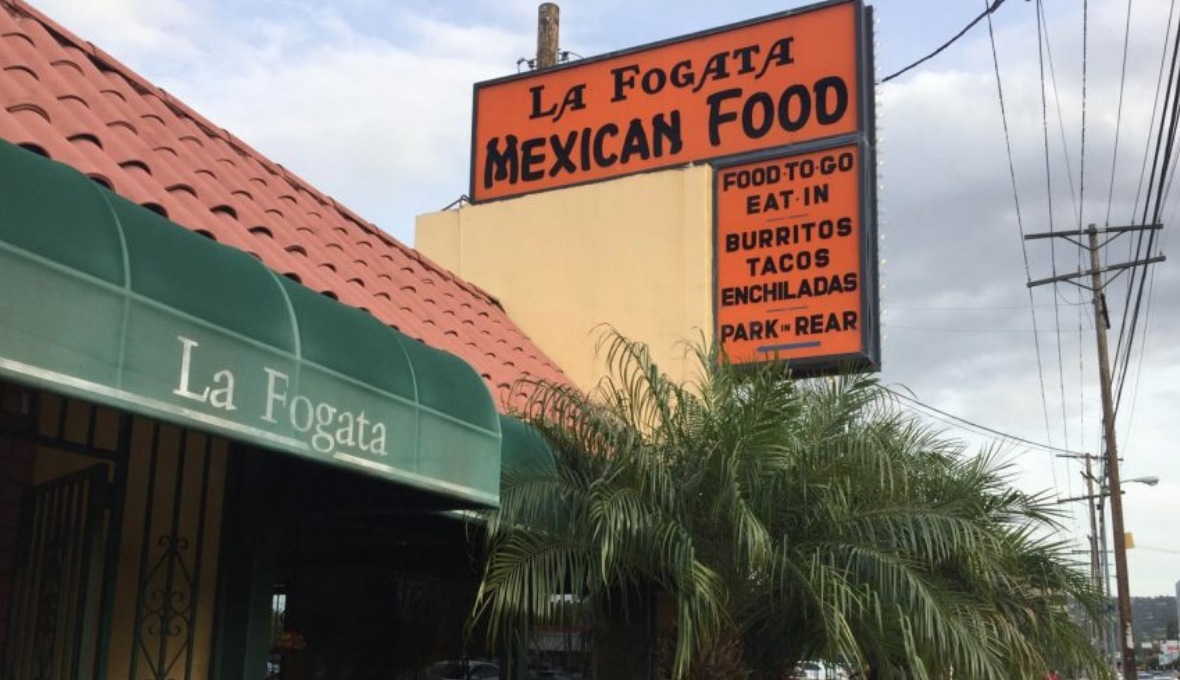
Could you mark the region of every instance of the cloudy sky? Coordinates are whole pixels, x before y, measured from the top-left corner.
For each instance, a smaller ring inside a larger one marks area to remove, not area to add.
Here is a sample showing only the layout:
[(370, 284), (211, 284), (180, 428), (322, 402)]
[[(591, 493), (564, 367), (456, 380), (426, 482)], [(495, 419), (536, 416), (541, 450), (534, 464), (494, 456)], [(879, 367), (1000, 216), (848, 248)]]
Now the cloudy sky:
[[(472, 82), (511, 73), (534, 49), (536, 1), (523, 0), (38, 0), (37, 7), (406, 243), (412, 241), (414, 215), (440, 209), (466, 191)], [(1073, 286), (1037, 289), (1030, 304), (987, 26), (983, 23), (942, 55), (878, 89), (880, 120), (885, 382), (907, 387), (927, 404), (1021, 437), (1079, 451), (1099, 452), (1100, 423), (1092, 315)], [(1050, 189), (1047, 182), (1035, 2), (1010, 0), (994, 16), (1023, 228), (1031, 232), (1054, 228), (1076, 227), (1083, 192), (1082, 222), (1105, 222), (1110, 200), (1110, 224), (1129, 224), (1134, 209), (1171, 0), (1134, 0), (1121, 118), (1118, 106), (1128, 0), (1090, 0), (1084, 182), (1081, 171), (1083, 2), (1044, 0), (1055, 83), (1048, 83)], [(1156, 268), (1150, 313), (1132, 362), (1119, 421), (1125, 478), (1152, 475), (1163, 479), (1157, 487), (1127, 486), (1126, 521), (1138, 547), (1129, 554), (1133, 594), (1171, 594), (1180, 575), (1180, 467), (1174, 447), (1180, 431), (1180, 266), (1172, 260)], [(695, 0), (566, 0), (562, 3), (562, 49), (590, 56), (799, 6), (794, 0), (725, 2)], [(984, 9), (985, 1), (877, 0), (878, 74), (892, 73), (941, 43)], [(1077, 464), (1029, 447), (1008, 447), (1022, 486), (1068, 497), (1085, 493)], [(1032, 279), (1077, 267), (1077, 250), (1065, 244), (1034, 243), (1027, 248)], [(1070, 503), (1066, 523), (1073, 540), (1085, 536), (1084, 503)], [(1110, 295), (1115, 326), (1123, 313), (1121, 280)], [(1106, 251), (1111, 263), (1128, 259), (1127, 244), (1119, 240)], [(954, 434), (983, 445), (986, 439), (955, 429)], [(1174, 198), (1164, 215), (1174, 221)]]

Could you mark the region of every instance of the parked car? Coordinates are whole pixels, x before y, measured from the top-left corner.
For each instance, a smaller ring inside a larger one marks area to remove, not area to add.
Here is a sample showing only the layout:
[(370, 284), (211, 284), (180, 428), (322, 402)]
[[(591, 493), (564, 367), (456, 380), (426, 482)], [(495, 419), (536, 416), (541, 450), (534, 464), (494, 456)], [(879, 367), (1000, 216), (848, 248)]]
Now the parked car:
[(793, 675), (799, 680), (848, 680), (849, 676), (848, 670), (843, 665), (817, 660), (812, 661), (801, 661), (796, 664)]
[(427, 668), (426, 675), (430, 680), (500, 680), (500, 668), (494, 663), (480, 661), (439, 661)]

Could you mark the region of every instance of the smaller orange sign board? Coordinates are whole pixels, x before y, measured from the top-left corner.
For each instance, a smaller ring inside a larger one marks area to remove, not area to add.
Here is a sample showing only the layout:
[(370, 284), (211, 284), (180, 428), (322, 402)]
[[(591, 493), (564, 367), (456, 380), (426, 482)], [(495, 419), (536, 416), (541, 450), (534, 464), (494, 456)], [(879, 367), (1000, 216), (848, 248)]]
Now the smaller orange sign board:
[(783, 359), (806, 371), (830, 370), (845, 362), (873, 363), (875, 328), (870, 308), (875, 298), (866, 294), (874, 284), (866, 274), (867, 242), (862, 186), (862, 152), (856, 144), (719, 168), (715, 172), (716, 335), (732, 363), (747, 364)]

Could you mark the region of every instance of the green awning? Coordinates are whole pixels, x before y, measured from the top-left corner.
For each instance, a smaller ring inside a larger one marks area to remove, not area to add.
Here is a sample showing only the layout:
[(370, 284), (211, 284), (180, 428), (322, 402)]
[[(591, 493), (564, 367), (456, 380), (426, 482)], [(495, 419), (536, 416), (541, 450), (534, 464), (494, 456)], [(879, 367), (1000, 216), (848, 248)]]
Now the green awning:
[[(71, 168), (0, 141), (0, 376), (388, 479), (443, 494), (466, 506), (493, 506), (498, 502), (501, 455), (501, 419), (482, 379), (465, 361), (406, 337), (363, 312), (335, 302), (273, 272), (252, 257), (195, 234), (100, 187)], [(511, 433), (504, 446), (515, 448)]]
[(517, 469), (534, 471), (539, 470), (555, 470), (556, 460), (548, 442), (534, 427), (513, 417), (501, 416), (501, 429), (506, 446), (502, 450), (501, 470)]

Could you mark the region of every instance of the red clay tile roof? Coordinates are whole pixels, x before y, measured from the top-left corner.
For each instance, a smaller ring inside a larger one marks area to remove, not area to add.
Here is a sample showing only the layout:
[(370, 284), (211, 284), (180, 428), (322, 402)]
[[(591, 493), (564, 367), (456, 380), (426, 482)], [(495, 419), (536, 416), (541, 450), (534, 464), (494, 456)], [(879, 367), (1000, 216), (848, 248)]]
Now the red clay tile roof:
[(519, 330), (493, 298), (383, 232), (145, 80), (96, 47), (80, 39), (20, 0), (0, 0), (0, 137), (70, 165), (114, 191), (186, 227), (258, 257), (263, 263), (319, 292), (366, 311), (409, 336), (460, 356), (482, 374), (503, 408), (521, 400), (509, 388), (522, 376), (565, 382), (562, 372)]

